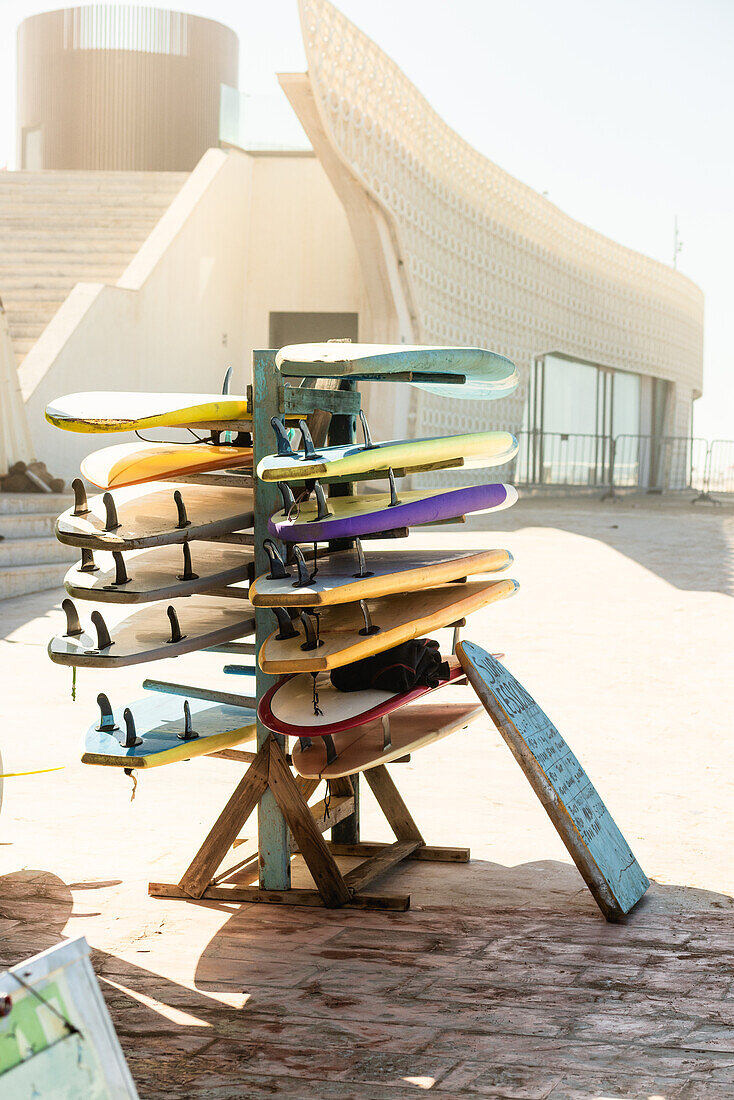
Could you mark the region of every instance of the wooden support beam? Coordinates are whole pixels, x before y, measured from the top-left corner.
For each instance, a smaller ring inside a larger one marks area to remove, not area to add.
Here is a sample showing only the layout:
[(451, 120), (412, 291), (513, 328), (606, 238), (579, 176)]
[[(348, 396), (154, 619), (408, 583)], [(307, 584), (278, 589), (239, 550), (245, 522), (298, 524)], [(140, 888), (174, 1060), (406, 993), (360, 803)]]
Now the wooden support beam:
[[(206, 889), (199, 900), (214, 900), (232, 903), (263, 903), (315, 907), (324, 907), (324, 902), (318, 891), (305, 889), (273, 890), (265, 890), (255, 887), (222, 885), (212, 886)], [(385, 895), (355, 894), (342, 906), (347, 909), (405, 911), (410, 907), (410, 895)], [(192, 900), (177, 884), (149, 883), (149, 896)]]
[(399, 841), (391, 845), (383, 847), (381, 851), (355, 868), (344, 876), (344, 880), (351, 889), (358, 892), (374, 880), (405, 860), (420, 846), (421, 842), (417, 840)]
[(357, 416), (361, 407), (361, 396), (358, 390), (311, 388), (287, 386), (283, 391), (280, 411), (287, 415), (297, 415), (303, 418), (318, 411), (328, 412), (332, 414)]
[(268, 785), (297, 843), (326, 906), (336, 908), (350, 900), (350, 892), (332, 855), (329, 850), (293, 777), (283, 751), (273, 736), (267, 741), (270, 751)]
[(255, 761), (257, 753), (233, 749), (223, 749), (206, 754), (207, 757), (225, 759), (243, 763), (251, 763)]
[(180, 880), (179, 886), (187, 896), (197, 898), (202, 896), (236, 837), (239, 830), (258, 804), (267, 786), (270, 747), (267, 741), (258, 752), (255, 759), (230, 798), (192, 862)]
[[(448, 847), (425, 845), (416, 848), (407, 858), (414, 861), (465, 863), (470, 860), (470, 849), (463, 847)], [(332, 841), (327, 841), (330, 851), (336, 856), (368, 858), (377, 854), (385, 848), (384, 843), (372, 842), (343, 843)]]
[(328, 814), (325, 799), (309, 807), (317, 827), (322, 833), (331, 829), (354, 814), (355, 806), (354, 794), (334, 797), (328, 803)]
[(365, 778), (396, 836), (399, 841), (417, 840), (421, 844), (425, 843), (424, 839), (389, 774), (385, 765), (379, 765), (374, 768), (368, 769), (363, 773)]

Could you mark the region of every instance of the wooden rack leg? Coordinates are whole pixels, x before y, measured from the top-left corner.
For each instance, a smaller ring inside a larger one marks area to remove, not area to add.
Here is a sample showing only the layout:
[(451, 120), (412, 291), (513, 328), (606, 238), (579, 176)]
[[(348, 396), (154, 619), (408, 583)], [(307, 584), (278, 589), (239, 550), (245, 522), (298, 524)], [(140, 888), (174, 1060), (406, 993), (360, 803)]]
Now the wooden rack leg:
[(179, 885), (186, 894), (194, 899), (202, 897), (229, 849), (235, 840), (240, 829), (258, 804), (267, 786), (270, 754), (270, 743), (266, 741), (216, 821), (205, 841), (181, 879)]
[(374, 768), (364, 771), (364, 776), (390, 825), (399, 841), (418, 841), (421, 845), (425, 844), (424, 839), (389, 774), (385, 765), (379, 765)]
[(295, 782), (282, 750), (273, 738), (270, 743), (270, 763), (269, 778), (270, 788), (305, 860), (310, 872), (327, 907), (337, 907), (350, 901), (351, 893)]
[(333, 842), (352, 844), (358, 842), (360, 837), (360, 827), (359, 774), (355, 773), (354, 775), (333, 780), (331, 784), (332, 793), (336, 796), (353, 795), (355, 811), (342, 821), (335, 824), (331, 831), (331, 837)]

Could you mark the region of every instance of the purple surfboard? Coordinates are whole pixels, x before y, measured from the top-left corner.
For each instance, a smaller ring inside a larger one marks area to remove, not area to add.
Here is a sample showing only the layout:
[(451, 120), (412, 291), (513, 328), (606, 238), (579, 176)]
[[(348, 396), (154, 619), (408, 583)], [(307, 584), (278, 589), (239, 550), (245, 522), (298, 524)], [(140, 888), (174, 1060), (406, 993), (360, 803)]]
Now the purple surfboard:
[(356, 537), (406, 527), (451, 520), (469, 513), (498, 510), (511, 506), (517, 499), (517, 493), (513, 486), (497, 483), (443, 490), (422, 490), (399, 493), (399, 503), (391, 506), (389, 493), (328, 498), (327, 505), (332, 514), (318, 520), (316, 501), (311, 500), (298, 504), (287, 512), (281, 511), (272, 514), (268, 524), (270, 533), (282, 540), (292, 542), (316, 542), (338, 538)]

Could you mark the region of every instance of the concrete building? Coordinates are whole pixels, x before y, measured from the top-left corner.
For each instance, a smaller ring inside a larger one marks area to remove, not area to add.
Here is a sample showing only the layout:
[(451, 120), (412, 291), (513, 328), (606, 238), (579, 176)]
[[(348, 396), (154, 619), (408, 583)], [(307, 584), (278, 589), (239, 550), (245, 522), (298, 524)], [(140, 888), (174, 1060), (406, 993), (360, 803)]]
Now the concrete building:
[[(500, 426), (528, 433), (518, 476), (553, 481), (571, 435), (584, 443), (575, 480), (591, 483), (610, 458), (608, 441), (617, 436), (680, 439), (688, 463), (692, 402), (701, 393), (703, 299), (700, 291), (688, 278), (585, 227), (473, 149), (448, 127), (381, 49), (325, 0), (299, 0), (308, 73), (280, 74), (280, 83), (313, 148), (292, 150), (253, 148), (221, 114), (220, 147), (207, 150), (191, 172), (99, 170), (18, 172), (0, 174), (0, 295), (5, 303), (36, 455), (55, 473), (73, 477), (91, 439), (61, 433), (44, 423), (43, 408), (54, 396), (80, 390), (217, 390), (227, 365), (235, 366), (235, 387), (246, 387), (252, 348), (344, 336), (365, 341), (481, 345), (509, 356), (519, 367), (523, 383), (511, 399), (482, 405), (441, 398), (410, 387), (366, 388), (366, 404), (376, 438), (460, 432)], [(210, 73), (222, 80), (222, 107), (233, 103), (231, 64), (237, 44), (220, 32), (211, 40)], [(153, 22), (179, 50), (166, 58), (182, 66), (198, 31), (193, 20), (184, 39), (176, 13), (159, 13)], [(643, 462), (639, 446), (626, 474), (635, 485), (662, 476), (654, 447)], [(135, 54), (132, 32), (95, 31), (103, 48)], [(94, 9), (69, 9), (58, 26), (100, 27)], [(21, 149), (30, 147), (23, 133), (31, 117), (22, 105), (19, 126)], [(126, 27), (124, 18), (107, 16), (109, 27)], [(21, 71), (34, 52), (23, 44)], [(164, 55), (142, 50), (151, 66)], [(164, 167), (144, 158), (136, 168)]]

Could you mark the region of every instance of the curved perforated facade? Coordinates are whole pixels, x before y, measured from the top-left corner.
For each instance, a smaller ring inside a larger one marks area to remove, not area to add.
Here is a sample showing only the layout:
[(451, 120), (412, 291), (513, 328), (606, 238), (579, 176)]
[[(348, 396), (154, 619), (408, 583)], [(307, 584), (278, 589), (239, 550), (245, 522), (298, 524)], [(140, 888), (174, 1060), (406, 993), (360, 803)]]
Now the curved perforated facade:
[[(360, 183), (388, 223), (407, 323), (392, 337), (426, 343), (483, 345), (507, 355), (517, 363), (526, 380), (533, 357), (555, 351), (609, 367), (669, 380), (675, 386), (666, 430), (685, 435), (689, 429), (692, 398), (701, 391), (703, 295), (695, 284), (671, 268), (613, 242), (576, 221), (472, 148), (443, 122), (398, 67), (371, 40), (325, 0), (299, 0), (308, 64), (308, 76), (323, 133), (341, 167)], [(423, 430), (484, 428), (489, 418), (519, 428), (525, 394), (523, 386), (513, 398), (490, 409), (413, 393), (411, 412)]]

